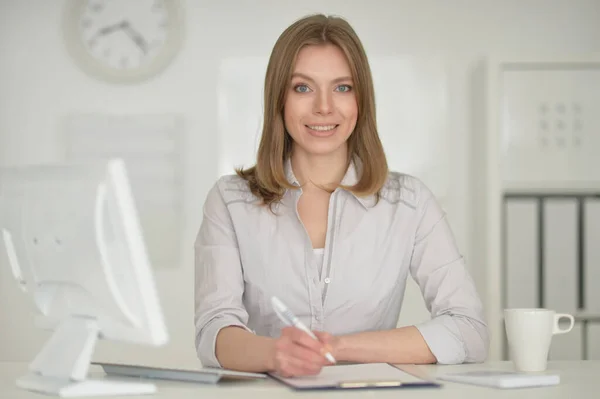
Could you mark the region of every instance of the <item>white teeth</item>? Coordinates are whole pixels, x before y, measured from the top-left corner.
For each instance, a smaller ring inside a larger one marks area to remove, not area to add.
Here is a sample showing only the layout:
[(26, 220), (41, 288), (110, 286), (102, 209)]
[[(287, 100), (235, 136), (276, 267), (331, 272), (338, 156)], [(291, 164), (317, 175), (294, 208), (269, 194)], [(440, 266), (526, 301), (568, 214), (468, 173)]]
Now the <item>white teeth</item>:
[(319, 126), (315, 126), (307, 125), (310, 129), (320, 131), (328, 131), (334, 129), (337, 125)]

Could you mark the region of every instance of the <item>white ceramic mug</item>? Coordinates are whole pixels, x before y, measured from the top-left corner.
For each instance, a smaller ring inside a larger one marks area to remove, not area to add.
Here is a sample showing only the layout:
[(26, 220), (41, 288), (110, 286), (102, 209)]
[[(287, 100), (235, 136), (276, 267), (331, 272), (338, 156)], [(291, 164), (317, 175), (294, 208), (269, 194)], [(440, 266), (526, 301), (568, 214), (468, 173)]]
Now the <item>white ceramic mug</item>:
[[(553, 335), (558, 334), (563, 334), (571, 331), (574, 325), (574, 317), (569, 314), (557, 314), (554, 310), (546, 309), (505, 309), (504, 311), (506, 332), (508, 341), (510, 356), (514, 363), (515, 367), (518, 371), (531, 372), (537, 372), (546, 370), (548, 355)], [(566, 329), (561, 329), (559, 325), (559, 319), (566, 318), (570, 320), (570, 324)]]

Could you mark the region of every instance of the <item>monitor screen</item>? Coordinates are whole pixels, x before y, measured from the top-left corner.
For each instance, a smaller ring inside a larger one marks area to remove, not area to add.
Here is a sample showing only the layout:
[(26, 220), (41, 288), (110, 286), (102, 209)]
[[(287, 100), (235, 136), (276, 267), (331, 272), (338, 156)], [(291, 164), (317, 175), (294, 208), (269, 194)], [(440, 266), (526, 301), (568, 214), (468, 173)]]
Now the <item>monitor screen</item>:
[[(125, 163), (118, 158), (104, 162), (37, 165), (0, 169), (0, 226), (1, 238), (15, 280), (30, 297), (39, 313), (38, 322), (41, 327), (56, 330), (47, 345), (62, 345), (60, 351), (77, 357), (84, 349), (76, 336), (84, 337), (94, 333), (94, 340), (98, 338), (159, 346), (167, 342), (168, 337), (149, 259), (127, 175)], [(73, 369), (57, 370), (45, 347), (33, 363), (51, 374), (58, 374), (67, 379), (72, 378)]]

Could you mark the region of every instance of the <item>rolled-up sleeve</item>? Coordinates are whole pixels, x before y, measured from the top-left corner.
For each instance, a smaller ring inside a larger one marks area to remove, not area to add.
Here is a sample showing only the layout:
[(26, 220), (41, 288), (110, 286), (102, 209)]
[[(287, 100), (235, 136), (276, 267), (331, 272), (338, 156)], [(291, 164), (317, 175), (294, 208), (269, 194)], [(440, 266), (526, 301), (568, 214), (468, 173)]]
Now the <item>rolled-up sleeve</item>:
[(203, 209), (203, 219), (194, 245), (195, 253), (195, 314), (196, 348), (198, 357), (204, 366), (221, 367), (215, 352), (217, 334), (223, 328), (229, 326), (238, 326), (250, 331), (246, 326), (248, 319), (248, 314), (242, 303), (244, 284), (238, 246), (230, 215), (217, 182), (208, 193)]
[(471, 276), (465, 266), (464, 258), (459, 252), (445, 213), (434, 196), (427, 187), (421, 185), (419, 204), (417, 208), (419, 220), (410, 268), (411, 274), (421, 289), (427, 308), (431, 314), (431, 320), (416, 326), (439, 364), (456, 364), (470, 362), (483, 362), (487, 357), (489, 346), (489, 334), (487, 325), (484, 319), (482, 304)]

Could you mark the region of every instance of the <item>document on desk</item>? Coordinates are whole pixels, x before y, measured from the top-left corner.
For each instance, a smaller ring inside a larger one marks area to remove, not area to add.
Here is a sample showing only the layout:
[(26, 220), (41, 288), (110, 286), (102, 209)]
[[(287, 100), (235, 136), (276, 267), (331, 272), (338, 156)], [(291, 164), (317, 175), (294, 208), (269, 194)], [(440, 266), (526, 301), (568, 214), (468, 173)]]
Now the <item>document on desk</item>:
[(319, 375), (313, 376), (306, 376), (287, 378), (282, 377), (276, 374), (270, 374), (270, 376), (296, 390), (336, 389), (362, 389), (389, 388), (432, 387), (438, 387), (442, 385), (432, 380), (419, 377), (402, 370), (400, 366), (395, 366), (385, 363), (370, 363), (366, 364), (336, 365), (324, 367)]

